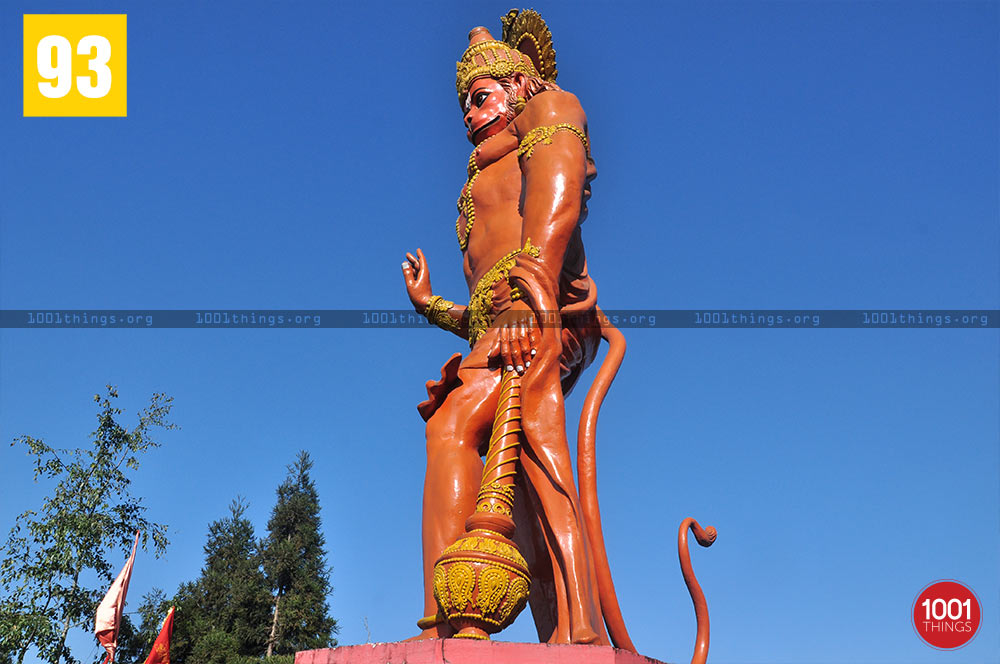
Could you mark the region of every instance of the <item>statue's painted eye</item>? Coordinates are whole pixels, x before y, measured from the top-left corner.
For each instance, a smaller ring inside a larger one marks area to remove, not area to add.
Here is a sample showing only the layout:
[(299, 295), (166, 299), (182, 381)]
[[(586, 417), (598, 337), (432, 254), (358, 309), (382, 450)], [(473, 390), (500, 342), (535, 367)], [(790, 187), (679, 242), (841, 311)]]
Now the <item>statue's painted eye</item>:
[(476, 97), (476, 105), (481, 106), (489, 96), (489, 94), (485, 92), (480, 92)]

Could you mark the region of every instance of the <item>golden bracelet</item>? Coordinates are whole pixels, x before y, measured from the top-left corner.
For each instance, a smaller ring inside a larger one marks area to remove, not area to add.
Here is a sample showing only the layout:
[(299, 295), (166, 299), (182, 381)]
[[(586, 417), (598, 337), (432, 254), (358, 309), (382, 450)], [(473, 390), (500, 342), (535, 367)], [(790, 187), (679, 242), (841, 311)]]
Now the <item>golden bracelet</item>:
[(448, 311), (455, 306), (455, 303), (444, 299), (440, 296), (435, 295), (430, 298), (424, 313), (429, 322), (443, 329), (458, 333), (461, 329), (461, 323), (457, 320), (448, 314)]

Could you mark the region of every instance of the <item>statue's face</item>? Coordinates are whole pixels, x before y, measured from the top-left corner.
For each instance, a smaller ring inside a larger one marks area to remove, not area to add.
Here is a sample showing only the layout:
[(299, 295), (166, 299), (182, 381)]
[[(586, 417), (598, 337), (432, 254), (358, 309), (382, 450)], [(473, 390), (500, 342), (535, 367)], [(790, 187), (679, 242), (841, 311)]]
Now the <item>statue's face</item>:
[(494, 79), (486, 77), (477, 78), (471, 85), (465, 103), (465, 111), (464, 122), (467, 128), (467, 137), (474, 145), (478, 145), (488, 138), (502, 131), (509, 123), (511, 101), (503, 87)]

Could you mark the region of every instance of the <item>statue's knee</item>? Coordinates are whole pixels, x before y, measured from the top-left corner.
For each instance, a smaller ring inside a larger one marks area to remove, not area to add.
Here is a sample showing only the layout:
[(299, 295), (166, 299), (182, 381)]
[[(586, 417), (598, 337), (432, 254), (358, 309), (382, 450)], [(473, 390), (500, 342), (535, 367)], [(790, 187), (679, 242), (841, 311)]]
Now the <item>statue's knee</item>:
[(425, 430), (428, 459), (440, 454), (453, 454), (457, 451), (468, 450), (475, 450), (477, 445), (460, 424), (459, 420), (454, 417), (448, 417), (449, 413), (445, 411), (439, 411), (427, 421)]
[(455, 438), (455, 422), (453, 418), (446, 417), (447, 413), (439, 411), (427, 421), (425, 431), (428, 456), (432, 456), (453, 446), (453, 442)]

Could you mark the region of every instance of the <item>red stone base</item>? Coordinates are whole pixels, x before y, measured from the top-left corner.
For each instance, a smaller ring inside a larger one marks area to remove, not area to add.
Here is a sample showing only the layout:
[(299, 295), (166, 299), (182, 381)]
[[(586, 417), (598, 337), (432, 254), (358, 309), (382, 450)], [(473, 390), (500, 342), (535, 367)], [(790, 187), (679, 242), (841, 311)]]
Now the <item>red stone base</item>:
[(572, 645), (558, 645), (453, 639), (431, 639), (422, 641), (368, 644), (299, 652), (295, 655), (295, 664), (663, 664), (656, 660), (606, 646)]

